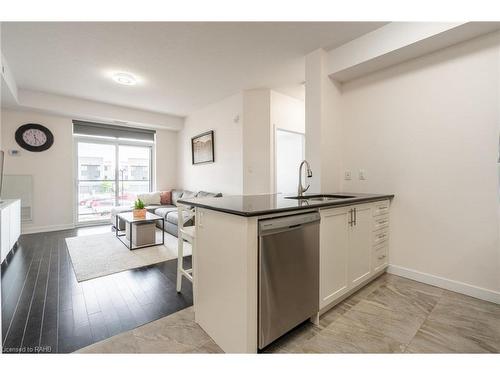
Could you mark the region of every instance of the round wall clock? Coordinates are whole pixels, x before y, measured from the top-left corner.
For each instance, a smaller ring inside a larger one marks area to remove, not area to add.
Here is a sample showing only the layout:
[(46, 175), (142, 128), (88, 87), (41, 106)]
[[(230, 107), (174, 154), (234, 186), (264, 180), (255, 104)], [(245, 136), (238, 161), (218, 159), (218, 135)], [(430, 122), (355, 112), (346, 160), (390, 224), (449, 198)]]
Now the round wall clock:
[(48, 149), (53, 145), (54, 139), (53, 135), (49, 129), (39, 124), (30, 124), (21, 125), (16, 131), (15, 136), (16, 141), (20, 147), (32, 152), (39, 152), (44, 151)]

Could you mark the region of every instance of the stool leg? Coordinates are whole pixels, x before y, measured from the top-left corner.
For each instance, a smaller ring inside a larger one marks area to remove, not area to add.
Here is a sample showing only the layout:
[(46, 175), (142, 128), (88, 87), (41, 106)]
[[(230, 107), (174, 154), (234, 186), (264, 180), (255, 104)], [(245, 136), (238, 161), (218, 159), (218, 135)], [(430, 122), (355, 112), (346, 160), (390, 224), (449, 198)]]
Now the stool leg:
[(183, 268), (183, 241), (182, 236), (179, 232), (178, 237), (178, 251), (177, 272), (177, 278), (176, 289), (179, 294), (181, 292), (182, 282), (182, 272), (181, 272)]

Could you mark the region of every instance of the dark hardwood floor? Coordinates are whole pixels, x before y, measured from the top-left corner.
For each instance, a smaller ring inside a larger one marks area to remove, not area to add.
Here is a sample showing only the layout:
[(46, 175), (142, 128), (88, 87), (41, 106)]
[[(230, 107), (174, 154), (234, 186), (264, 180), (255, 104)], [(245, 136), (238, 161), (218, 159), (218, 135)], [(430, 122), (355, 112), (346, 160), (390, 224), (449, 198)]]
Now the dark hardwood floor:
[[(168, 315), (192, 305), (192, 284), (184, 280), (182, 293), (178, 294), (175, 289), (177, 260), (173, 260), (146, 267), (127, 271), (82, 282), (77, 282), (64, 238), (111, 231), (110, 225), (69, 230), (25, 235), (20, 236), (18, 247), (2, 265), (1, 285), (2, 301), (2, 336), (4, 353), (68, 353), (93, 343)], [(186, 266), (190, 267), (191, 257), (185, 257)]]

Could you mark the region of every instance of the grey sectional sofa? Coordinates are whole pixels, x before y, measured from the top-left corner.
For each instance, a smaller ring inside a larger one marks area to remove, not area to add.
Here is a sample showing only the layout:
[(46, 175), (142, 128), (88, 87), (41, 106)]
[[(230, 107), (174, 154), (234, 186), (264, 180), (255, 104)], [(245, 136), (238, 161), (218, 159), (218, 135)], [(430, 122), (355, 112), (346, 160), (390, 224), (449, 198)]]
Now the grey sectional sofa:
[[(165, 220), (165, 231), (177, 237), (178, 229), (178, 223), (177, 200), (181, 198), (181, 197), (185, 199), (197, 197), (197, 198), (206, 197), (222, 197), (222, 193), (212, 193), (203, 191), (193, 192), (188, 190), (174, 189), (172, 192), (172, 205), (151, 205), (145, 207), (148, 211), (164, 218)], [(115, 207), (111, 213), (111, 222), (113, 226), (115, 226), (117, 213), (131, 211), (132, 207)], [(125, 230), (125, 223), (120, 220), (118, 224), (120, 230)], [(194, 224), (192, 219), (188, 219), (183, 224), (187, 226)], [(160, 222), (157, 226), (161, 227)]]

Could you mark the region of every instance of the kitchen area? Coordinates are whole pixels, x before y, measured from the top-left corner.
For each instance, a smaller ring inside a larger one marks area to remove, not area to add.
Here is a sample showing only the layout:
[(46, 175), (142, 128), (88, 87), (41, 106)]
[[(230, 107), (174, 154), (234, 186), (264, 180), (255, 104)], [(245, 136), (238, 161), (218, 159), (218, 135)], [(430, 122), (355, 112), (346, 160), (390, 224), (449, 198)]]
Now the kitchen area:
[(319, 323), (319, 316), (385, 272), (389, 258), (389, 210), (393, 194), (360, 194), (338, 193), (306, 194), (299, 189), (299, 195), (271, 194), (178, 200), (180, 204), (195, 206), (196, 242), (193, 259), (195, 320), (226, 353), (257, 353), (304, 321)]

